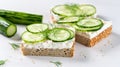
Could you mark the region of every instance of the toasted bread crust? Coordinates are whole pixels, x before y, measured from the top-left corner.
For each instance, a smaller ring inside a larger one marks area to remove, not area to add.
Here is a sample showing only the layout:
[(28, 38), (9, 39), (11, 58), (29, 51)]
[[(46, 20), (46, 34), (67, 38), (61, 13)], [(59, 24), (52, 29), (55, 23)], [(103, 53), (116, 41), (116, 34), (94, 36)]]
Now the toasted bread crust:
[(92, 47), (93, 46), (97, 43), (104, 38), (106, 38), (109, 34), (110, 36), (110, 34), (112, 30), (112, 26), (109, 27), (102, 32), (98, 35), (95, 37), (91, 39), (85, 37), (78, 34), (76, 34), (75, 39), (76, 37), (76, 42), (80, 43), (88, 47)]
[(21, 44), (21, 50), (23, 54), (23, 55), (27, 56), (25, 55), (38, 56), (50, 56), (63, 57), (72, 57), (74, 54), (74, 48), (75, 42), (74, 40), (72, 48), (68, 48), (58, 49), (44, 48), (38, 48), (40, 49), (32, 48), (27, 48), (23, 45), (25, 44)]

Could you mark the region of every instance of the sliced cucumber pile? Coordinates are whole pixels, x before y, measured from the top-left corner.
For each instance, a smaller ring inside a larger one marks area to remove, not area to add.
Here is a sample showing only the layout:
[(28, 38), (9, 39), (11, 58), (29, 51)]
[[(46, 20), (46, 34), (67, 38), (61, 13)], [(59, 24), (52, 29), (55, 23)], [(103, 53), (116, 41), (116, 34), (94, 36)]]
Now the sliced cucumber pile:
[(93, 15), (95, 15), (96, 11), (96, 9), (93, 5), (87, 4), (65, 4), (63, 5), (58, 5), (56, 6), (52, 9), (53, 13), (58, 15), (59, 16), (65, 16), (63, 18), (59, 18), (57, 21), (58, 24), (62, 23), (63, 24), (67, 24), (74, 27), (76, 30), (82, 31), (85, 32), (83, 31), (87, 32), (96, 31), (102, 28), (103, 24), (104, 25), (102, 21), (100, 20), (102, 19), (94, 18)]
[(76, 23), (72, 24), (73, 27), (77, 30), (84, 32), (96, 31), (102, 28), (103, 24), (103, 23), (100, 19), (94, 18), (87, 18), (85, 19), (84, 19)]
[(75, 34), (74, 33), (72, 30), (65, 28), (58, 28), (56, 27), (52, 29), (49, 29), (49, 28), (48, 24), (41, 24), (37, 23), (39, 24), (33, 24), (29, 25), (26, 27), (27, 31), (23, 33), (22, 38), (22, 40), (26, 43), (35, 43), (42, 42), (46, 40), (47, 40), (47, 38), (53, 41), (60, 42), (62, 42), (73, 38)]
[[(74, 19), (73, 17), (70, 18), (70, 17), (66, 17), (67, 18), (67, 20), (65, 19), (62, 20), (61, 19), (56, 22), (59, 24), (59, 23), (66, 24), (71, 26), (74, 27), (76, 30), (83, 31), (84, 32), (85, 31), (85, 32), (96, 31), (98, 30), (101, 29), (102, 26), (105, 25), (103, 24), (102, 20), (97, 18), (83, 18), (76, 21), (73, 20), (76, 20), (76, 19)], [(61, 22), (58, 22), (61, 21)], [(69, 21), (69, 22), (66, 22)], [(68, 19), (69, 19), (69, 20)], [(73, 21), (74, 21), (74, 22)]]
[(81, 4), (83, 5), (75, 4), (66, 4), (62, 5), (58, 5), (56, 6), (52, 9), (52, 12), (58, 15), (67, 16), (84, 16), (82, 17), (90, 16), (94, 15), (96, 13), (96, 9), (93, 5), (87, 4)]
[(46, 24), (42, 24), (36, 23), (38, 24), (32, 24), (27, 26), (26, 29), (30, 32), (35, 33), (39, 33), (47, 30), (48, 29), (48, 25)]

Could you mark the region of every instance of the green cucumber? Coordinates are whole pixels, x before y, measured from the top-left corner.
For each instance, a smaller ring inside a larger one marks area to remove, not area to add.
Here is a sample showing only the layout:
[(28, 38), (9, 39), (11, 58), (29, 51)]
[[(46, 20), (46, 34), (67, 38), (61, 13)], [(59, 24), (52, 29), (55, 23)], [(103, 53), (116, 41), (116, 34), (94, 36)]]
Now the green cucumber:
[(34, 33), (37, 33), (46, 31), (48, 29), (48, 25), (47, 24), (43, 24), (35, 23), (37, 24), (33, 24), (29, 25), (26, 27), (27, 31)]
[(0, 12), (0, 16), (1, 16), (10, 21), (16, 24), (27, 24), (38, 23), (42, 23), (42, 17), (44, 16), (40, 15), (32, 14), (21, 12), (14, 11), (6, 10), (2, 10), (1, 8)]
[(66, 9), (68, 8), (64, 5), (59, 5), (55, 6), (52, 10), (52, 12), (58, 15), (65, 16), (73, 16), (73, 15), (69, 9)]
[(46, 40), (46, 35), (45, 37), (44, 33), (38, 33), (36, 34), (28, 32), (24, 32), (22, 35), (22, 40), (27, 43), (34, 43), (41, 42), (45, 40)]
[(86, 17), (94, 15), (96, 13), (96, 9), (93, 5), (87, 4), (81, 4), (83, 5), (75, 4), (65, 4), (63, 5), (58, 5), (54, 7), (53, 6), (52, 12), (55, 14), (63, 16), (77, 16)]
[(16, 31), (17, 33), (17, 29), (16, 25), (5, 19), (1, 17), (0, 18), (0, 34), (3, 34), (4, 36), (11, 37), (14, 35), (15, 35)]
[(102, 20), (101, 20), (97, 18), (86, 18), (82, 20), (81, 20), (78, 22), (77, 23), (78, 26), (88, 28), (95, 27), (99, 26), (103, 24)]
[(72, 22), (71, 23), (79, 21), (79, 17), (65, 17), (65, 18), (58, 20), (57, 23), (67, 23), (70, 22), (68, 23)]
[(75, 24), (72, 25), (77, 31), (86, 32), (96, 31), (102, 28), (103, 24), (100, 25), (100, 26), (88, 28), (81, 27)]
[(61, 28), (56, 28), (52, 29), (52, 30), (48, 32), (48, 38), (52, 40), (53, 41), (60, 42), (68, 40), (71, 36), (71, 34), (67, 29)]
[(96, 13), (96, 9), (95, 6), (94, 6), (90, 4), (83, 4), (79, 6), (79, 13), (81, 14), (77, 14), (84, 17), (95, 15), (94, 14)]
[(71, 36), (70, 35), (69, 39), (72, 39), (75, 35), (73, 31), (69, 29), (67, 29), (69, 32)]

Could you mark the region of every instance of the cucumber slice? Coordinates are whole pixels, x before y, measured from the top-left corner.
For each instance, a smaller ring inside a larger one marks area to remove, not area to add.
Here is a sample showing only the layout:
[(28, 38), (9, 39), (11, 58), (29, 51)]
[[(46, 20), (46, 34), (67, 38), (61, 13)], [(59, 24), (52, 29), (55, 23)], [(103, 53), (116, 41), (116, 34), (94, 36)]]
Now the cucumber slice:
[(15, 35), (16, 31), (17, 33), (17, 29), (16, 25), (12, 24), (14, 25), (10, 25), (7, 29), (6, 33), (8, 37), (10, 37), (14, 35)]
[(52, 29), (50, 32), (49, 30), (48, 37), (48, 38), (54, 41), (59, 42), (65, 41), (69, 39), (71, 37), (71, 33), (67, 30), (63, 28), (56, 28)]
[(58, 15), (67, 16), (72, 16), (73, 15), (69, 9), (66, 9), (68, 8), (64, 5), (59, 5), (55, 6), (52, 10), (52, 12)]
[(22, 40), (28, 43), (34, 43), (43, 41), (47, 38), (46, 37), (43, 33), (38, 33), (36, 34), (28, 32), (24, 32), (22, 35)]
[(48, 25), (46, 24), (33, 24), (29, 25), (26, 27), (29, 32), (36, 33), (42, 32), (47, 30), (48, 29)]
[(80, 14), (80, 16), (91, 16), (95, 14), (96, 13), (96, 9), (93, 5), (87, 4), (83, 4), (79, 6)]
[(67, 29), (70, 33), (71, 37), (70, 35), (69, 39), (72, 39), (75, 35), (73, 31), (68, 29)]
[(11, 22), (1, 17), (0, 18), (0, 34), (1, 34), (7, 37), (11, 37), (15, 35), (17, 31), (17, 26)]
[(104, 23), (99, 19), (95, 18), (87, 18), (82, 20), (78, 22), (77, 21), (77, 25), (81, 27), (87, 27), (87, 28), (100, 26), (100, 25)]
[(59, 23), (65, 23), (72, 22), (70, 23), (75, 22), (79, 21), (79, 17), (66, 17), (57, 21)]
[(97, 26), (99, 27), (88, 28), (84, 28), (80, 27), (76, 30), (82, 31), (86, 31), (88, 32), (91, 31), (96, 31), (100, 29), (101, 29), (102, 26)]
[(101, 25), (96, 27), (88, 28), (79, 27), (78, 25), (74, 24), (72, 25), (77, 31), (86, 32), (96, 31), (102, 28), (103, 24), (101, 24)]

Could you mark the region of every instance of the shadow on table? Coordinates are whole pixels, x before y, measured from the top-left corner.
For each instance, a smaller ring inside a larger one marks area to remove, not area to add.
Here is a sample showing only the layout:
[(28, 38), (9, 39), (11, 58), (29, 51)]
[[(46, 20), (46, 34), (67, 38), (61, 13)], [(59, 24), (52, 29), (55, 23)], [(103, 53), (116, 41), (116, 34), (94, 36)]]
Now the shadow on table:
[(20, 34), (16, 33), (12, 38), (9, 38), (15, 41), (20, 41), (21, 39), (21, 38)]

